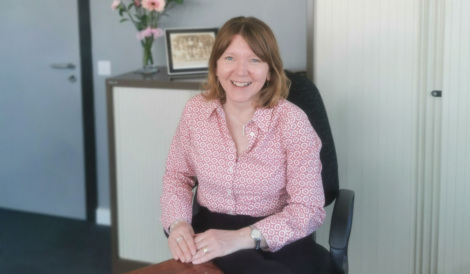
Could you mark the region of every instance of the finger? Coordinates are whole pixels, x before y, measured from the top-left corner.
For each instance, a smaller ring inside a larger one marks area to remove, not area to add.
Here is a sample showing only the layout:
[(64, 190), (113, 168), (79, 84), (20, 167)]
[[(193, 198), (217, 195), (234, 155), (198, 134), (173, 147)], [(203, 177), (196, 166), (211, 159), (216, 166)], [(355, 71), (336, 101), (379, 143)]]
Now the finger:
[(183, 252), (179, 246), (176, 246), (174, 250), (175, 250), (176, 255), (181, 262), (185, 262), (186, 260), (186, 259)]
[(173, 249), (174, 248), (170, 247), (170, 250), (174, 259), (177, 260), (178, 260), (178, 257), (176, 253)]
[(195, 239), (195, 244), (197, 251), (201, 250), (206, 247), (209, 246), (210, 242), (208, 239), (204, 238), (205, 239), (199, 239), (197, 242)]
[(189, 237), (185, 237), (184, 239), (187, 245), (192, 256), (194, 256), (195, 255), (197, 251), (196, 246), (194, 242), (194, 240), (192, 236), (187, 236)]
[(170, 248), (170, 250), (172, 253), (173, 257), (175, 260), (179, 260), (180, 258), (179, 253), (178, 255), (179, 248), (180, 247), (175, 244), (173, 239), (169, 239), (169, 243), (168, 244)]
[(193, 256), (192, 261), (194, 264), (194, 260), (195, 261), (204, 256), (205, 254), (203, 251), (203, 249), (201, 249)]
[(192, 256), (192, 255), (190, 251), (187, 243), (185, 239), (183, 239), (179, 241), (179, 245), (180, 249), (181, 250), (183, 254), (184, 262), (189, 262), (191, 260)]
[(194, 243), (195, 241), (196, 245), (201, 242), (205, 240), (207, 237), (207, 235), (203, 233), (199, 233), (201, 234), (197, 234), (194, 238)]
[(210, 251), (204, 254), (203, 250), (202, 252), (204, 255), (196, 259), (193, 259), (192, 263), (195, 264), (200, 264), (211, 260), (216, 257), (216, 256), (215, 252)]

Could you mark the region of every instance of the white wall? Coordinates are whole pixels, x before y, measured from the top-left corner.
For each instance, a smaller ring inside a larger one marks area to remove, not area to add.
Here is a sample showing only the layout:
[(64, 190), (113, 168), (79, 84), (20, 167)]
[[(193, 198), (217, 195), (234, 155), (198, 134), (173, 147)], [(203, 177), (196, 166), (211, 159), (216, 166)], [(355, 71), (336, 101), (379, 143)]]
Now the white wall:
[[(285, 69), (306, 70), (306, 0), (277, 1), (267, 0), (241, 0), (237, 1), (221, 0), (186, 0), (184, 4), (176, 7), (170, 11), (170, 16), (163, 18), (160, 22), (160, 28), (169, 28), (220, 27), (229, 19), (236, 16), (254, 16), (266, 22), (272, 29), (276, 36), (284, 63)], [(107, 122), (105, 94), (105, 77), (97, 75), (97, 61), (102, 60), (107, 60), (111, 62), (111, 72), (113, 76), (138, 69), (141, 65), (142, 53), (140, 43), (135, 37), (136, 31), (130, 22), (119, 23), (120, 17), (116, 11), (111, 10), (110, 6), (113, 1), (91, 0), (90, 5), (91, 11), (92, 45), (93, 50), (96, 132), (99, 208), (109, 208), (109, 192)], [(166, 66), (165, 48), (164, 39), (160, 38), (154, 44), (154, 60), (157, 65)]]

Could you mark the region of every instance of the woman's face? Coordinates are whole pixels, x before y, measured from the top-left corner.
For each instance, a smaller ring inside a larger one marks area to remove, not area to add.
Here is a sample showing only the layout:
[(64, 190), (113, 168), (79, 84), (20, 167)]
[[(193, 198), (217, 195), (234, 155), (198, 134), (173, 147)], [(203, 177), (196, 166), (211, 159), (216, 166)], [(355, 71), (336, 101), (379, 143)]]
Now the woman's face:
[(217, 63), (217, 71), (216, 73), (222, 86), (226, 93), (227, 103), (253, 103), (258, 99), (259, 93), (266, 81), (270, 79), (269, 69), (269, 65), (261, 60), (251, 49), (243, 37), (239, 35), (235, 35), (232, 40), (229, 46), (218, 60)]

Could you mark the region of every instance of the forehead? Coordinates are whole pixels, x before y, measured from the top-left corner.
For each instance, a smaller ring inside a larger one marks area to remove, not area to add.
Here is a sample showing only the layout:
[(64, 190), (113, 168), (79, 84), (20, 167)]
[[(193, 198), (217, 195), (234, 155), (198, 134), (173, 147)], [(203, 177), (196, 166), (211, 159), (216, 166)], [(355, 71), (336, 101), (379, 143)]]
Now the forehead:
[(251, 48), (244, 38), (240, 35), (236, 34), (232, 39), (229, 45), (225, 51), (224, 53), (240, 53), (251, 54), (256, 55)]

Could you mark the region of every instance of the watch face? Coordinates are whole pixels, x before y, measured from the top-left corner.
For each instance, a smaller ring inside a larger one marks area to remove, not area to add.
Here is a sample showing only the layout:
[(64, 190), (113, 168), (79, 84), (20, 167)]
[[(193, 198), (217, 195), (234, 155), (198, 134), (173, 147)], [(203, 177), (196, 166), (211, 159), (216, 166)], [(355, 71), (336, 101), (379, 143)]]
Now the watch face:
[(251, 232), (251, 237), (254, 239), (259, 239), (261, 238), (261, 234), (259, 230), (257, 229), (253, 229)]

